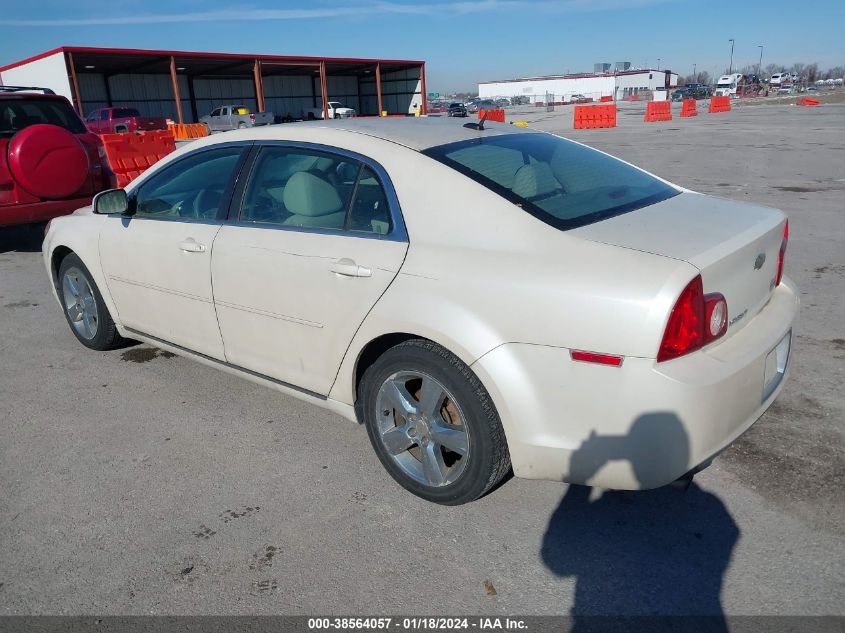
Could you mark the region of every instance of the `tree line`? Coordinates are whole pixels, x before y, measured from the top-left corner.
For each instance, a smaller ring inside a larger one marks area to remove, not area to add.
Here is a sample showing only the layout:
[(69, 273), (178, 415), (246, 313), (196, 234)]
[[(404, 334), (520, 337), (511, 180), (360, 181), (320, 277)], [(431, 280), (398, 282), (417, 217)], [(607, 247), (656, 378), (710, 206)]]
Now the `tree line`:
[[(795, 73), (809, 84), (819, 80), (842, 78), (845, 74), (845, 66), (835, 66), (824, 70), (820, 69), (817, 63), (808, 64), (802, 63), (795, 63), (790, 66), (772, 63), (764, 66), (762, 74), (765, 78), (777, 73)], [(679, 77), (679, 85), (690, 83), (700, 83), (708, 85), (714, 83), (714, 78), (705, 70), (692, 75)], [(758, 73), (757, 65), (747, 65), (733, 71), (746, 75), (754, 75)], [(724, 68), (724, 74), (728, 74), (729, 68)]]

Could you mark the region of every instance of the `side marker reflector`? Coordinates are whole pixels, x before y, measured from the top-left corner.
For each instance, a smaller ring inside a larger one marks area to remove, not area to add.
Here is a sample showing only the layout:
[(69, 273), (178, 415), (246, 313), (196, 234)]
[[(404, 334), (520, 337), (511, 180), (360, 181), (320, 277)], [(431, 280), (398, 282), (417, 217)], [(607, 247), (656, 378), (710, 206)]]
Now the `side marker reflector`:
[(619, 356), (604, 354), (593, 352), (577, 350), (570, 350), (571, 360), (607, 365), (619, 367), (622, 363), (623, 357)]

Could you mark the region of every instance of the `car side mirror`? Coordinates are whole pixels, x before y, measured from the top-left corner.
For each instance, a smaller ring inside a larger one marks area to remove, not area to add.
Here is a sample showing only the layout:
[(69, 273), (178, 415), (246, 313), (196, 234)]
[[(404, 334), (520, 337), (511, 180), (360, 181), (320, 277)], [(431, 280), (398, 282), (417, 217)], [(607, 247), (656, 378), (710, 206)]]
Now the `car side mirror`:
[(94, 214), (113, 215), (119, 215), (127, 213), (129, 206), (129, 201), (125, 190), (121, 189), (113, 189), (101, 192), (94, 196), (92, 204)]

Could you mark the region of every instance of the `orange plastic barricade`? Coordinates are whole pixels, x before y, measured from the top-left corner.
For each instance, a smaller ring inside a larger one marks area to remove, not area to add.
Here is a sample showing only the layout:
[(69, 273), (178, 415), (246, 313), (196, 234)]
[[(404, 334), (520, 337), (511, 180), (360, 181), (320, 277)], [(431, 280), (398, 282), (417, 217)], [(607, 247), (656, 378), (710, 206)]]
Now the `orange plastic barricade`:
[(486, 112), (487, 117), (486, 121), (489, 121), (505, 123), (505, 111), (502, 109), (496, 109), (492, 110), (478, 110), (478, 119), (481, 120)]
[(796, 105), (803, 106), (819, 106), (821, 102), (817, 99), (808, 97), (802, 97), (797, 100)]
[(646, 122), (668, 121), (672, 120), (671, 106), (671, 102), (667, 101), (652, 101), (647, 103), (647, 108), (644, 120)]
[(168, 128), (174, 139), (182, 140), (200, 138), (204, 137), (208, 135), (208, 130), (206, 125), (202, 123), (186, 124), (178, 124), (174, 123), (168, 124)]
[(599, 101), (602, 102), (611, 102), (613, 101), (613, 97), (609, 95), (604, 95), (606, 96), (601, 96)]
[(101, 136), (111, 169), (116, 175), (119, 188), (125, 186), (149, 167), (175, 149), (174, 139), (170, 131), (161, 130), (134, 134), (106, 134)]
[(727, 112), (731, 110), (730, 96), (712, 96), (710, 102), (709, 113)]
[(576, 105), (574, 109), (574, 129), (587, 129), (610, 128), (616, 127), (617, 117), (616, 104), (609, 105), (598, 105), (592, 106)]
[(684, 99), (682, 103), (682, 110), (680, 116), (683, 117), (688, 117), (697, 116), (697, 103), (695, 99)]

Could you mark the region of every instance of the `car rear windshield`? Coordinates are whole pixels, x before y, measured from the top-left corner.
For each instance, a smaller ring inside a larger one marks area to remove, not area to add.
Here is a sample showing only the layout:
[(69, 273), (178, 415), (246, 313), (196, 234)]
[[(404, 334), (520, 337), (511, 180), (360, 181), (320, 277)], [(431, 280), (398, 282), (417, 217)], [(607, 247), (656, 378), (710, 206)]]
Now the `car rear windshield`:
[(678, 190), (636, 168), (610, 156), (553, 135), (538, 133), (522, 133), (486, 137), (428, 148), (423, 153), (467, 176), (510, 201), (549, 225), (564, 230), (586, 225), (647, 206), (677, 195)]
[(139, 117), (140, 115), (139, 111), (135, 109), (129, 108), (115, 108), (112, 112), (112, 118), (120, 118)]
[(14, 99), (0, 99), (0, 136), (10, 136), (31, 125), (38, 124), (50, 124), (59, 126), (75, 134), (85, 133), (86, 129), (79, 117), (66, 101), (54, 99)]

